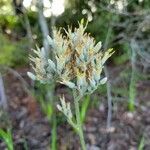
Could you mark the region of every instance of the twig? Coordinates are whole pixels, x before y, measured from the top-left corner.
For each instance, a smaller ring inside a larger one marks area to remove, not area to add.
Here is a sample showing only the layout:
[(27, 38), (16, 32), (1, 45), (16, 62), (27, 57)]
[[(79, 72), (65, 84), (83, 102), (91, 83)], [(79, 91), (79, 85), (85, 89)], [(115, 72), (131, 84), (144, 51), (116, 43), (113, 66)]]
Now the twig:
[(5, 92), (5, 90), (2, 77), (0, 73), (0, 107), (4, 107), (2, 108), (6, 110), (8, 108), (6, 95)]

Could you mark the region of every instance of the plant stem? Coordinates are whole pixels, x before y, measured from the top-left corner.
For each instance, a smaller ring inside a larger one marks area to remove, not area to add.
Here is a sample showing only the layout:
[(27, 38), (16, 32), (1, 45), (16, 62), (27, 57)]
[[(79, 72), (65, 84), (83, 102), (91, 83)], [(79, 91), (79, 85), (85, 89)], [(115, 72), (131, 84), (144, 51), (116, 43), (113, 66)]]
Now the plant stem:
[(56, 111), (54, 105), (55, 105), (54, 100), (55, 99), (54, 94), (55, 85), (52, 83), (53, 84), (49, 85), (48, 89), (50, 90), (46, 92), (48, 93), (47, 94), (50, 104), (50, 106), (51, 104), (53, 109), (54, 107), (51, 120), (49, 117), (50, 121), (50, 122), (52, 126), (52, 130), (51, 143), (51, 149), (53, 150), (57, 150), (57, 122)]
[[(111, 90), (112, 92), (111, 88), (111, 84), (110, 81), (108, 80), (106, 84), (107, 92), (107, 102), (108, 106), (107, 119), (107, 128), (108, 130), (111, 126), (112, 116), (112, 95)], [(106, 35), (106, 37), (104, 45), (104, 49), (107, 49), (110, 41), (110, 39), (112, 32), (112, 27), (111, 23), (113, 22), (115, 17), (113, 16), (110, 20), (108, 31)], [(104, 70), (105, 76), (108, 77), (109, 80), (109, 74), (108, 70), (106, 65), (105, 64)]]
[(56, 129), (57, 130), (56, 128), (57, 124), (56, 116), (57, 115), (53, 114), (52, 125), (52, 137), (51, 146), (52, 150), (56, 150), (57, 148), (56, 142), (57, 140), (57, 136), (56, 138), (57, 134), (56, 131), (57, 133)]
[(135, 46), (135, 42), (132, 38), (131, 43), (131, 53), (132, 51), (131, 56), (131, 68), (132, 66), (131, 70), (132, 69), (130, 82), (129, 89), (129, 98), (128, 107), (129, 111), (133, 112), (134, 110), (135, 112), (135, 104), (136, 90), (136, 57)]
[[(113, 109), (112, 105), (112, 101), (111, 88), (111, 84), (109, 80), (108, 80), (106, 84), (107, 90), (107, 96), (108, 102), (107, 100), (108, 106), (107, 119), (107, 128), (108, 130), (111, 126), (112, 116), (112, 109)], [(105, 74), (109, 79), (109, 75), (107, 74), (109, 74), (107, 68), (107, 66), (105, 66), (104, 69)]]
[(82, 149), (82, 150), (86, 150), (85, 142), (83, 132), (81, 121), (80, 117), (79, 102), (79, 101), (81, 97), (80, 96), (76, 96), (75, 92), (72, 93), (74, 93), (73, 96), (74, 94), (74, 99), (75, 111), (77, 123), (77, 129), (79, 136)]
[(0, 75), (0, 109), (2, 106), (4, 110), (7, 110), (8, 107), (7, 102), (5, 91), (3, 80), (1, 74)]

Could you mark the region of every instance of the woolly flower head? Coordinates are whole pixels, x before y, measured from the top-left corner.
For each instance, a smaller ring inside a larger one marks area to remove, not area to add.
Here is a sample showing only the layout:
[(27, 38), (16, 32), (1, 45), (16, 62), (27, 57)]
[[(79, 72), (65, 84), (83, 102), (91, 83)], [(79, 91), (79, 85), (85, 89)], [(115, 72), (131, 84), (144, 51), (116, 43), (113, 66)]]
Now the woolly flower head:
[[(87, 24), (85, 26), (82, 20), (80, 24), (79, 22), (79, 27), (74, 29), (74, 31), (72, 31), (70, 27), (68, 30), (63, 29), (55, 30), (54, 31), (54, 38), (48, 37), (48, 42), (52, 49), (54, 54), (54, 58), (53, 60), (49, 59), (46, 59), (44, 49), (38, 50), (33, 52), (35, 52), (37, 56), (35, 57), (31, 56), (31, 60), (33, 63), (33, 68), (35, 72), (35, 76), (31, 73), (27, 73), (32, 79), (41, 81), (42, 82), (48, 82), (53, 80), (58, 81), (63, 84), (64, 84), (73, 89), (75, 89), (82, 95), (84, 94), (93, 92), (100, 84), (104, 84), (106, 82), (107, 78), (101, 78), (101, 75), (104, 64), (109, 57), (114, 53), (113, 49), (108, 49), (107, 51), (103, 52), (101, 49), (102, 45), (101, 42), (96, 43), (93, 37), (92, 37), (87, 33), (85, 31)], [(61, 30), (65, 30), (66, 36), (64, 36), (61, 32)]]

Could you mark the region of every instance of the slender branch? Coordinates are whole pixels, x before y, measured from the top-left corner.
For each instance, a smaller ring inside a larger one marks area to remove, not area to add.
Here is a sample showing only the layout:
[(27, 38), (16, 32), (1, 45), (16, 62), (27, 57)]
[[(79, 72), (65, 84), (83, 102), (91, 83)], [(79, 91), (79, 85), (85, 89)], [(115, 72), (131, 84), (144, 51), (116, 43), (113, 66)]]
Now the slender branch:
[(2, 67), (0, 65), (0, 68), (3, 68), (5, 70), (9, 71), (11, 73), (20, 80), (25, 91), (28, 95), (32, 95), (30, 90), (29, 89), (29, 85), (28, 84), (18, 72), (6, 66), (2, 66)]
[(8, 108), (7, 101), (6, 97), (5, 92), (3, 81), (1, 74), (0, 75), (0, 108), (1, 106), (6, 110)]

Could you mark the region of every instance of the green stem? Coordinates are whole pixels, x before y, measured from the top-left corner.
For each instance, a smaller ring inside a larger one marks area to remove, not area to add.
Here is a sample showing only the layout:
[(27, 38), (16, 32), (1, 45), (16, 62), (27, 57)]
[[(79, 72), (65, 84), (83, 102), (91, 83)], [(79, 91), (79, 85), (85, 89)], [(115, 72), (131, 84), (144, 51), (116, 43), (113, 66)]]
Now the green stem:
[(57, 130), (56, 132), (57, 128), (56, 130), (57, 123), (55, 114), (53, 114), (52, 125), (52, 135), (51, 148), (52, 150), (56, 150), (57, 148), (56, 142), (57, 140)]
[(135, 112), (135, 105), (136, 91), (136, 53), (132, 43), (134, 43), (133, 39), (131, 42), (131, 53), (132, 51), (131, 56), (131, 65), (132, 69), (130, 82), (129, 89), (129, 100), (128, 105), (129, 111), (133, 112), (134, 110)]
[(82, 150), (86, 150), (85, 142), (83, 132), (82, 125), (80, 117), (79, 102), (79, 100), (82, 98), (80, 96), (76, 96), (75, 91), (73, 93), (74, 97), (75, 111), (77, 123), (77, 131), (79, 132), (77, 132), (79, 135), (81, 145), (82, 149)]
[(46, 110), (45, 110), (49, 120), (49, 124), (50, 123), (52, 127), (51, 138), (51, 146), (50, 144), (51, 150), (57, 150), (57, 122), (56, 111), (54, 105), (55, 107), (54, 98), (55, 100), (54, 93), (55, 85), (53, 83), (50, 85), (48, 85), (47, 90), (47, 99), (48, 103), (45, 103), (47, 109), (47, 104), (48, 105), (50, 105), (50, 108), (52, 112), (48, 112), (46, 108)]

